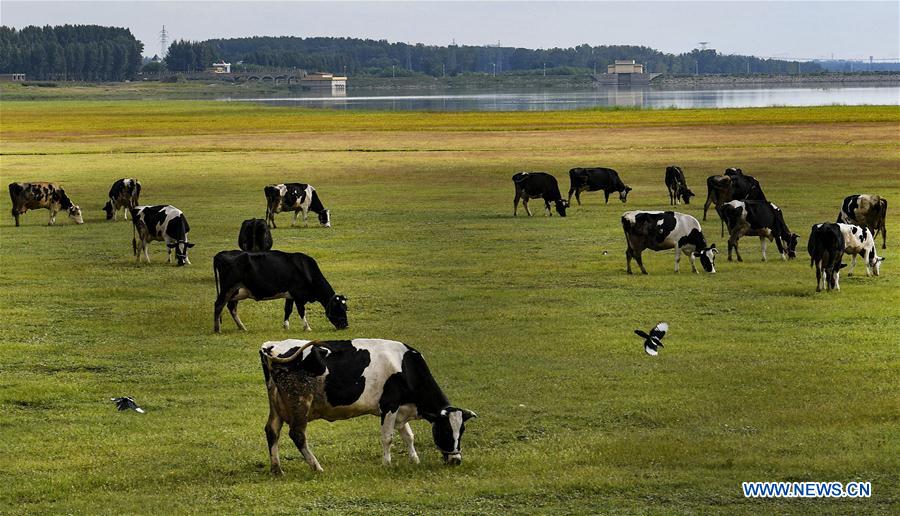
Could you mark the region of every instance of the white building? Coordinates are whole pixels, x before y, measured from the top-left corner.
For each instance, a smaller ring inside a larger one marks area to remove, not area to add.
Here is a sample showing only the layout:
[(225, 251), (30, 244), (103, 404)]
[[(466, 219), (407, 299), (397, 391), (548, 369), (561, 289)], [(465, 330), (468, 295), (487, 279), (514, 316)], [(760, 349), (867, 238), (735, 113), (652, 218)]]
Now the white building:
[(212, 64), (212, 73), (228, 74), (232, 73), (231, 72), (231, 63), (227, 63), (223, 61), (221, 62)]
[(321, 91), (329, 91), (333, 94), (341, 95), (346, 93), (346, 87), (347, 77), (343, 76), (335, 76), (330, 73), (312, 73), (303, 77), (300, 81), (301, 87), (312, 90)]

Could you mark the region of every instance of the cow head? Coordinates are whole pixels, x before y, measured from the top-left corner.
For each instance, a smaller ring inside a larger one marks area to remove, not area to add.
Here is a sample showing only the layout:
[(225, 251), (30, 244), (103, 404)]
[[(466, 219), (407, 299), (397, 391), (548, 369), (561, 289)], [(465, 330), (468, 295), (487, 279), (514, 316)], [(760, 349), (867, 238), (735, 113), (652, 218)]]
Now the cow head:
[(880, 276), (880, 269), (881, 263), (886, 259), (883, 257), (878, 257), (875, 250), (874, 242), (871, 249), (868, 253), (867, 260), (872, 271), (875, 276)]
[(699, 258), (702, 266), (705, 271), (709, 273), (716, 273), (714, 263), (716, 254), (719, 253), (714, 243), (709, 247), (698, 251), (694, 251), (693, 255)]
[(796, 233), (790, 233), (786, 237), (782, 239), (783, 246), (789, 260), (796, 258), (796, 248), (798, 243), (799, 237)]
[(105, 211), (106, 215), (106, 220), (110, 220), (113, 219), (115, 212), (114, 208), (111, 201), (107, 201), (107, 202), (102, 209)]
[(461, 442), (465, 427), (465, 422), (472, 418), (477, 417), (475, 413), (469, 410), (452, 407), (448, 407), (435, 414), (422, 414), (422, 416), (432, 424), (432, 434), (436, 446), (442, 454), (444, 462), (449, 465), (458, 465), (462, 463), (461, 450)]
[(330, 218), (330, 214), (329, 210), (325, 209), (318, 213), (318, 218), (319, 222), (323, 227), (330, 228), (331, 226)]
[(690, 189), (685, 186), (685, 187), (680, 188), (678, 195), (682, 198), (685, 204), (690, 204), (690, 197), (696, 196)]
[(561, 199), (555, 201), (555, 206), (556, 210), (561, 217), (566, 217), (566, 210), (569, 206), (568, 201)]
[(82, 212), (79, 206), (75, 205), (71, 205), (67, 210), (69, 218), (73, 220), (77, 224), (83, 224), (84, 222), (82, 215)]
[(347, 300), (345, 296), (336, 294), (327, 302), (325, 308), (326, 316), (336, 329), (346, 329), (349, 325), (347, 315)]
[(619, 196), (620, 200), (623, 204), (627, 202), (627, 197), (628, 193), (633, 189), (629, 186), (625, 186), (623, 190), (619, 192)]
[(168, 243), (167, 247), (175, 250), (176, 262), (177, 266), (183, 266), (190, 263), (188, 259), (188, 249), (193, 247), (196, 244), (185, 241), (176, 241), (178, 242)]

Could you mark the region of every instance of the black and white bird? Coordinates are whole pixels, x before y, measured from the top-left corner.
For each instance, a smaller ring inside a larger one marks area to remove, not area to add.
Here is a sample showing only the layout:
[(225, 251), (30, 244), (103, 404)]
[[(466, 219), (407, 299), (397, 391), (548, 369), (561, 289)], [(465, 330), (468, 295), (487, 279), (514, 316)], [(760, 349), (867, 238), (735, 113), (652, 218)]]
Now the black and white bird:
[(668, 330), (668, 323), (664, 322), (660, 322), (650, 331), (649, 335), (641, 330), (635, 330), (634, 333), (644, 339), (644, 349), (647, 354), (653, 356), (658, 355), (658, 348), (663, 347), (662, 340)]
[(119, 411), (131, 409), (139, 413), (144, 413), (145, 411), (135, 403), (135, 401), (130, 397), (115, 397), (110, 399), (115, 402)]

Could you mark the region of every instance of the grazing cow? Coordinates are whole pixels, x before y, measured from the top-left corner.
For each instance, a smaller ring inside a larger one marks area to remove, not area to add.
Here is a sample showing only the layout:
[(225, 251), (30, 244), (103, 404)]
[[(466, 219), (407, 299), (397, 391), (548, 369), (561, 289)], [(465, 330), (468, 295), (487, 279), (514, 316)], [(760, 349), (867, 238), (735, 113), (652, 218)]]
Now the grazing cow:
[(852, 276), (856, 261), (858, 256), (862, 257), (866, 265), (866, 273), (869, 277), (874, 273), (875, 276), (879, 276), (881, 263), (885, 259), (882, 257), (878, 257), (876, 252), (877, 246), (873, 232), (866, 227), (849, 224), (839, 223), (845, 245), (844, 250), (845, 254), (852, 255), (852, 259), (847, 275)]
[(580, 193), (584, 191), (594, 191), (603, 190), (605, 198), (605, 203), (608, 204), (609, 197), (612, 192), (618, 192), (621, 203), (627, 202), (627, 195), (633, 189), (624, 184), (615, 170), (608, 168), (574, 168), (569, 171), (570, 181), (570, 189), (568, 193), (568, 202), (570, 203), (574, 192), (578, 204), (581, 205), (580, 198)]
[(322, 227), (331, 228), (330, 211), (324, 207), (315, 188), (311, 185), (298, 183), (268, 185), (263, 189), (267, 200), (266, 222), (276, 229), (274, 215), (283, 211), (294, 211), (291, 226), (295, 226), (298, 213), (302, 213), (304, 225), (308, 226), (307, 217), (309, 211), (315, 212)]
[(359, 339), (336, 341), (311, 341), (291, 339), (277, 342), (265, 342), (259, 350), (267, 389), (270, 412), (265, 428), (272, 474), (282, 475), (278, 447), (280, 432), (284, 423), (290, 425), (289, 435), (313, 471), (323, 471), (309, 447), (306, 436), (307, 423), (317, 419), (324, 419), (331, 422), (366, 415), (380, 416), (381, 422), (381, 439), (384, 465), (391, 464), (391, 443), (394, 431), (398, 430), (408, 450), (409, 460), (417, 465), (419, 461), (409, 420), (424, 419), (431, 424), (434, 441), (446, 464), (457, 465), (461, 463), (461, 442), (466, 422), (477, 415), (472, 411), (453, 407), (434, 379), (422, 355), (414, 349), (401, 342), (377, 339)]
[(238, 243), (240, 249), (247, 252), (256, 252), (267, 251), (271, 249), (273, 243), (271, 233), (265, 220), (253, 218), (243, 221), (240, 231)]
[(754, 235), (760, 238), (763, 262), (767, 260), (766, 253), (768, 241), (774, 240), (783, 260), (796, 258), (796, 247), (799, 238), (797, 234), (791, 232), (785, 223), (782, 211), (778, 206), (767, 201), (741, 201), (735, 200), (723, 204), (719, 209), (722, 219), (728, 227), (730, 235), (728, 242), (728, 261), (732, 261), (732, 247), (735, 252), (739, 263), (743, 261), (738, 249), (738, 240), (744, 235)]
[(246, 330), (237, 313), (238, 301), (249, 298), (258, 301), (285, 298), (283, 329), (288, 329), (292, 306), (296, 305), (298, 313), (303, 322), (305, 331), (311, 330), (306, 318), (305, 305), (311, 302), (318, 302), (324, 307), (327, 319), (338, 329), (348, 328), (346, 297), (337, 294), (323, 275), (314, 259), (302, 253), (288, 253), (277, 251), (250, 253), (235, 250), (219, 252), (214, 258), (214, 272), (216, 280), (217, 295), (214, 312), (214, 332), (220, 332), (222, 310), (226, 306), (239, 329)]
[(566, 217), (566, 210), (570, 203), (562, 199), (556, 178), (550, 174), (543, 172), (520, 172), (511, 177), (515, 185), (514, 216), (517, 216), (517, 210), (520, 199), (528, 216), (533, 216), (528, 207), (528, 201), (533, 198), (540, 198), (544, 200), (548, 216), (552, 216), (550, 202), (554, 202), (556, 210), (561, 217)]
[(671, 211), (628, 211), (623, 214), (621, 219), (627, 245), (626, 255), (627, 273), (632, 274), (631, 263), (633, 257), (644, 274), (648, 274), (642, 263), (641, 254), (644, 249), (659, 251), (675, 248), (675, 272), (679, 272), (679, 263), (682, 253), (689, 255), (692, 272), (697, 273), (694, 261), (695, 257), (700, 258), (702, 267), (706, 272), (715, 273), (714, 259), (717, 252), (715, 244), (708, 246), (698, 221), (693, 216)]
[(182, 211), (172, 205), (157, 205), (153, 206), (138, 206), (131, 208), (133, 228), (133, 251), (139, 264), (141, 252), (150, 264), (148, 245), (151, 241), (165, 241), (167, 248), (167, 263), (171, 262), (172, 251), (174, 250), (177, 266), (189, 265), (188, 249), (194, 247), (194, 243), (188, 242), (188, 234), (190, 227), (187, 220)]
[[(723, 175), (707, 177), (708, 196), (704, 205), (703, 221), (707, 221), (708, 207), (713, 203), (718, 211), (721, 205), (732, 200), (767, 200), (758, 181), (754, 177), (744, 174), (740, 168), (728, 168)], [(724, 219), (721, 226), (721, 233), (724, 237)]]
[(861, 194), (848, 196), (844, 199), (840, 213), (837, 220), (838, 223), (854, 224), (867, 227), (874, 232), (875, 237), (880, 230), (882, 234), (883, 242), (882, 249), (886, 249), (886, 223), (887, 200), (877, 195)]
[(124, 220), (128, 220), (128, 214), (129, 210), (139, 205), (139, 198), (141, 191), (141, 184), (136, 178), (124, 178), (115, 181), (109, 191), (109, 199), (103, 208), (106, 213), (106, 220), (117, 220), (117, 214), (119, 209), (123, 209)]
[(55, 225), (56, 216), (59, 211), (65, 210), (70, 218), (77, 224), (84, 224), (80, 206), (74, 205), (63, 189), (54, 183), (44, 182), (23, 183), (15, 182), (8, 185), (10, 195), (12, 203), (12, 214), (15, 220), (15, 226), (20, 226), (20, 216), (30, 209), (44, 208), (50, 210), (50, 217), (48, 225)]
[(816, 292), (821, 292), (823, 285), (829, 290), (840, 290), (839, 280), (840, 270), (847, 265), (841, 262), (845, 248), (845, 244), (842, 231), (838, 224), (828, 223), (820, 223), (812, 226), (807, 248), (811, 258), (811, 266), (815, 266), (817, 283)]
[(686, 205), (690, 203), (690, 198), (696, 195), (687, 187), (683, 171), (679, 166), (669, 166), (666, 168), (665, 183), (669, 193), (670, 205), (677, 205), (680, 197)]

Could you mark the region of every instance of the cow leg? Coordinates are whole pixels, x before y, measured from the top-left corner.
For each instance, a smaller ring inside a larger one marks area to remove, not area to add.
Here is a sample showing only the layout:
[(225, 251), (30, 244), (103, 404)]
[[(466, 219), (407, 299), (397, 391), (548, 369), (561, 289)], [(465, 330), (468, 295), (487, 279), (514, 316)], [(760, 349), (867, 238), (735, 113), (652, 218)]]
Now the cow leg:
[(642, 252), (638, 252), (634, 253), (634, 258), (641, 270), (642, 274), (647, 274), (647, 272), (642, 262), (641, 253)]
[(280, 465), (279, 450), (278, 444), (279, 444), (280, 433), (284, 422), (273, 407), (270, 400), (270, 411), (268, 420), (264, 428), (268, 445), (270, 460), (270, 469), (272, 474), (277, 475), (283, 475), (283, 471)]
[(576, 200), (579, 206), (582, 204), (580, 200), (580, 193), (583, 191), (580, 189), (576, 189), (575, 196), (576, 196)]
[(171, 260), (172, 248), (168, 247), (168, 244), (167, 246), (167, 259), (166, 263), (171, 263)]
[(20, 212), (15, 208), (12, 209), (12, 214), (15, 220), (15, 226), (18, 227), (20, 226)]
[(605, 200), (605, 204), (608, 204), (609, 197), (609, 193), (608, 191), (604, 191)]
[(708, 196), (705, 202), (703, 210), (703, 221), (707, 221), (707, 214), (709, 206), (711, 205), (713, 201), (711, 196), (708, 195)]
[(308, 227), (308, 211), (307, 209), (303, 209), (301, 210), (302, 214), (302, 218), (304, 223), (304, 227)]
[(294, 210), (294, 214), (293, 212), (291, 227), (295, 226), (296, 222), (299, 212), (299, 210)]
[(544, 200), (545, 204), (545, 210), (547, 211), (547, 215), (551, 217), (552, 217), (552, 212), (550, 204), (550, 202), (546, 200)]
[(304, 326), (304, 331), (312, 331), (310, 326), (306, 317), (306, 312), (305, 303), (299, 302), (295, 302), (299, 316), (303, 322)]
[(626, 250), (626, 271), (628, 275), (633, 274), (631, 268), (631, 262), (633, 257), (633, 253), (631, 248), (629, 244)]
[(514, 199), (514, 216), (517, 216), (517, 211), (519, 202), (521, 197), (519, 193), (517, 192)]
[(397, 417), (397, 411), (393, 412), (389, 412), (382, 415), (381, 434), (381, 439), (383, 450), (383, 464), (387, 466), (391, 465), (391, 444)]
[(571, 203), (571, 199), (576, 190), (574, 186), (570, 186), (570, 190), (568, 192), (568, 196), (567, 201), (570, 205)]
[(218, 334), (221, 332), (221, 315), (223, 310), (226, 305), (226, 292), (221, 292), (217, 298), (214, 304), (214, 332)]
[(817, 280), (816, 292), (821, 292), (822, 288), (822, 269), (821, 265), (818, 261), (815, 265), (816, 271), (816, 282)]
[[(852, 276), (853, 275), (853, 271), (855, 267), (857, 256), (858, 255), (854, 254), (851, 259), (851, 263), (848, 269), (848, 276)], [(867, 261), (867, 276), (870, 276), (870, 269)]]
[(293, 299), (289, 298), (285, 300), (284, 308), (284, 312), (283, 329), (288, 330), (290, 326), (289, 320), (293, 309)]
[(528, 206), (528, 201), (530, 200), (526, 197), (523, 197), (522, 203), (525, 210), (528, 216), (530, 217), (533, 215)]
[(236, 300), (230, 300), (227, 304), (230, 313), (234, 321), (240, 330), (246, 331), (246, 328), (240, 319), (237, 311), (238, 301)]
[(399, 425), (398, 430), (404, 442), (407, 447), (409, 459), (413, 464), (419, 464), (420, 461), (414, 446), (414, 434), (408, 422), (405, 422), (401, 425)]
[(303, 419), (295, 419), (295, 423), (290, 426), (289, 435), (304, 458), (313, 471), (322, 472), (323, 470), (318, 461), (308, 446), (305, 434), (305, 430), (307, 425), (306, 417), (304, 414)]
[(53, 209), (51, 207), (50, 212), (50, 218), (48, 224), (49, 225), (54, 225), (57, 212)]
[(766, 254), (768, 242), (767, 238), (763, 236), (760, 236), (760, 240), (762, 255), (762, 259), (764, 262), (768, 260)]
[[(681, 250), (680, 248), (676, 246), (675, 251), (675, 264), (674, 269), (675, 273), (679, 273), (679, 267), (681, 255)], [(691, 259), (691, 263), (692, 269), (694, 268), (693, 259)]]

